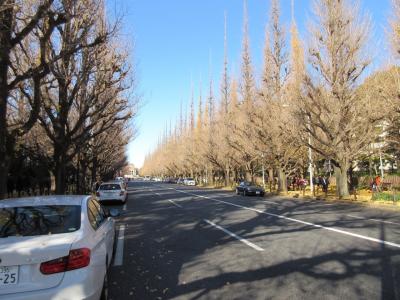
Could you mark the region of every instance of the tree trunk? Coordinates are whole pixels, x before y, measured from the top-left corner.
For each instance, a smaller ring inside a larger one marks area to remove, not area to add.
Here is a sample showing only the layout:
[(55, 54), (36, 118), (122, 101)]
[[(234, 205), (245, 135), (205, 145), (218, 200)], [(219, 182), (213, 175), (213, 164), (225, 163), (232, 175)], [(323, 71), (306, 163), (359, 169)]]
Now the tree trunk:
[(286, 193), (288, 192), (287, 187), (287, 176), (283, 169), (282, 168), (278, 168), (278, 191), (281, 192)]
[(82, 194), (86, 194), (87, 190), (86, 180), (87, 170), (87, 163), (83, 162), (82, 161), (81, 172), (82, 172), (81, 181), (82, 182), (81, 187), (80, 193)]
[(10, 157), (8, 157), (7, 145), (11, 142), (8, 137), (7, 126), (7, 103), (9, 95), (8, 80), (8, 72), (10, 61), (11, 37), (11, 33), (14, 11), (13, 13), (14, 8), (13, 1), (10, 1), (9, 8), (4, 8), (0, 13), (0, 90), (0, 199), (3, 199), (7, 197), (7, 183), (9, 163)]
[(336, 194), (341, 200), (341, 198), (349, 196), (347, 172), (348, 167), (346, 163), (342, 163), (338, 166), (334, 165), (334, 170), (336, 181)]
[(224, 180), (225, 178), (225, 185), (226, 187), (230, 185), (230, 171), (229, 167), (226, 167), (224, 175), (225, 176)]
[(66, 190), (66, 155), (64, 151), (59, 147), (55, 146), (54, 156), (55, 166), (55, 185), (56, 183), (55, 194), (57, 195), (61, 195), (65, 194)]
[(271, 169), (268, 169), (268, 173), (269, 189), (271, 193), (272, 191), (272, 187), (274, 175), (273, 168), (269, 168)]
[[(94, 156), (93, 160), (92, 160), (91, 177), (91, 184), (93, 185), (97, 180), (97, 156)], [(175, 177), (177, 177), (176, 175)]]
[(81, 185), (80, 168), (80, 154), (78, 151), (77, 157), (76, 174), (76, 194), (80, 194), (81, 192)]

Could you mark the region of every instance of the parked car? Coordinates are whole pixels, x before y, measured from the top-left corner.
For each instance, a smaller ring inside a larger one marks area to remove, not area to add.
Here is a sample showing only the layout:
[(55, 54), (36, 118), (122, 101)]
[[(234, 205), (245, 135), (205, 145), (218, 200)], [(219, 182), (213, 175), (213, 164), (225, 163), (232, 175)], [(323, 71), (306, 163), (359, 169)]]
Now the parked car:
[(105, 201), (111, 201), (115, 200), (119, 201), (123, 203), (126, 203), (127, 197), (127, 192), (125, 183), (117, 181), (113, 182), (108, 182), (102, 183), (96, 193), (97, 197), (100, 202)]
[(244, 196), (251, 195), (264, 196), (265, 192), (263, 188), (252, 183), (251, 182), (243, 181), (236, 187), (236, 193), (237, 195), (241, 194)]
[(187, 178), (184, 180), (184, 184), (190, 186), (195, 186), (196, 184), (195, 180), (192, 178)]
[(178, 178), (177, 183), (178, 184), (184, 184), (184, 179), (182, 178)]
[[(24, 299), (28, 300), (45, 299), (106, 299), (108, 286), (108, 268), (112, 260), (115, 235), (115, 224), (110, 212), (102, 207), (93, 196), (44, 196), (38, 197), (11, 199), (7, 199), (0, 202), (0, 298), (10, 300)], [(119, 212), (114, 210), (111, 214), (115, 217)]]
[(164, 183), (170, 183), (171, 184), (176, 183), (177, 180), (175, 178), (169, 177), (164, 179)]

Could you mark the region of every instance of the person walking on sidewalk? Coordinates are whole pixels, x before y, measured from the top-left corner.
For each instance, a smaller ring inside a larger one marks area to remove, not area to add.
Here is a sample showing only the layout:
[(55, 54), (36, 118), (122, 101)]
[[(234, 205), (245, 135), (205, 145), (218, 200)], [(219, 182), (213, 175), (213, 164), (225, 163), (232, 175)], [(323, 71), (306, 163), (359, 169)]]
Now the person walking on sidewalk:
[(327, 196), (329, 183), (329, 180), (325, 175), (321, 180), (322, 189), (325, 194), (325, 196)]
[(377, 175), (374, 180), (374, 183), (376, 191), (379, 192), (381, 191), (381, 177), (378, 175)]

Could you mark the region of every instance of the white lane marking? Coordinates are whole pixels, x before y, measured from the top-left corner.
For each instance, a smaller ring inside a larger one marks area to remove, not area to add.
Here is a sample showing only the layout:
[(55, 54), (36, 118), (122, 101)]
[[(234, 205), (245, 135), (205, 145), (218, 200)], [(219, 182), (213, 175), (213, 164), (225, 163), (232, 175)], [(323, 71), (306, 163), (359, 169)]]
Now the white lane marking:
[(400, 225), (400, 223), (392, 222), (393, 221), (378, 220), (380, 219), (367, 218), (351, 215), (345, 215), (349, 217), (358, 219), (363, 220), (370, 220), (370, 221), (386, 223), (391, 224)]
[(228, 230), (206, 219), (204, 219), (205, 222), (221, 230), (227, 234), (245, 244), (254, 249), (258, 251), (264, 251), (264, 249), (245, 239)]
[(160, 194), (156, 192), (155, 193), (156, 195), (161, 197), (161, 194)]
[(114, 259), (114, 266), (121, 266), (123, 262), (123, 255), (124, 241), (125, 225), (120, 225), (119, 230), (117, 242), (116, 251)]
[(127, 210), (127, 206), (126, 202), (123, 206), (123, 211), (126, 211)]
[(362, 239), (381, 244), (398, 248), (400, 248), (400, 244), (396, 244), (396, 243), (378, 239), (362, 235), (339, 229), (332, 227), (325, 227), (325, 226), (300, 220), (284, 216), (263, 211), (253, 208), (243, 206), (229, 202), (208, 197), (185, 192), (180, 190), (175, 190), (182, 193), (190, 194), (202, 198), (207, 199), (218, 202), (244, 209), (254, 211), (258, 213), (273, 216), (282, 219), (284, 219), (295, 222), (330, 231)]
[(176, 203), (172, 200), (167, 200), (177, 207), (182, 208), (182, 206)]
[(276, 204), (274, 205), (278, 205), (280, 204), (272, 201), (263, 200), (263, 204), (265, 201), (265, 203)]

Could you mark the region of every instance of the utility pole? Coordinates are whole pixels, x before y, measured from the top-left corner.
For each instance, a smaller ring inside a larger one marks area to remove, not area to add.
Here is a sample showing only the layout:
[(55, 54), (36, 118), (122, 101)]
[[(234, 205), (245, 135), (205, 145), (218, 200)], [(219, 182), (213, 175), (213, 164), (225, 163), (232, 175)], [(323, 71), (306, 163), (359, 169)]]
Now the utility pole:
[(379, 149), (380, 163), (381, 175), (382, 181), (384, 177), (383, 165), (382, 152), (382, 150), (383, 144), (385, 140), (385, 128), (383, 123), (382, 126), (382, 133), (381, 135), (382, 141), (380, 142)]
[(260, 155), (262, 156), (262, 177), (263, 187), (265, 190), (265, 176), (264, 161), (264, 154)]
[(381, 178), (384, 179), (383, 163), (382, 154), (381, 149), (379, 150), (380, 160), (380, 166), (381, 174)]
[[(310, 182), (310, 188), (313, 195), (314, 195), (314, 191), (313, 176), (313, 162), (312, 157), (311, 140), (311, 133), (310, 131), (309, 133), (309, 144), (308, 148), (309, 152), (309, 164)], [(311, 131), (311, 121), (309, 117), (309, 130)]]

